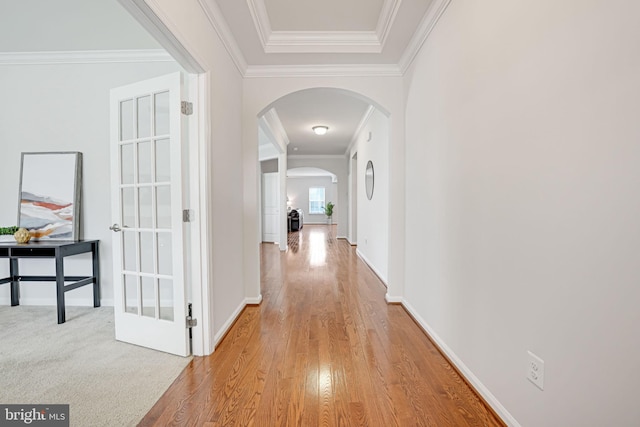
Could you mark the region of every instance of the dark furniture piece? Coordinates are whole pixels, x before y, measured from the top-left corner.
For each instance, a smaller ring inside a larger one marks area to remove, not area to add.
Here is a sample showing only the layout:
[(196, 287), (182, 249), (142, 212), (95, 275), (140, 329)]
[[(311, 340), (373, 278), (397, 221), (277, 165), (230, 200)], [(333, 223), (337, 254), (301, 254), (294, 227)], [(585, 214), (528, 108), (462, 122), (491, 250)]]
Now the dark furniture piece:
[[(90, 241), (52, 242), (31, 242), (27, 244), (7, 243), (0, 243), (0, 258), (8, 258), (10, 263), (10, 277), (0, 279), (0, 284), (11, 283), (11, 306), (19, 305), (20, 282), (27, 282), (56, 281), (58, 325), (65, 322), (65, 292), (93, 283), (93, 291), (94, 307), (100, 307), (99, 259), (98, 240)], [(19, 259), (29, 259), (54, 258), (56, 267), (56, 276), (25, 276), (19, 274)], [(92, 252), (92, 276), (64, 276), (64, 258), (69, 256)], [(64, 282), (73, 282), (66, 286)]]
[(299, 209), (292, 209), (288, 214), (289, 231), (299, 231), (303, 226), (303, 211)]

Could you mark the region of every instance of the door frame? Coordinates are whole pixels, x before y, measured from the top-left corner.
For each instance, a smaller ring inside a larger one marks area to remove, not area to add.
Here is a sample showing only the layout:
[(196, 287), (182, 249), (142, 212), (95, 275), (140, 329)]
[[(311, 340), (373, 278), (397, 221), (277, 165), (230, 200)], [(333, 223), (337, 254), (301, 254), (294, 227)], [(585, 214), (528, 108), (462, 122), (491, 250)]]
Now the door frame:
[(183, 177), (188, 180), (190, 187), (183, 189), (183, 194), (189, 193), (189, 206), (183, 206), (195, 214), (190, 223), (190, 242), (187, 250), (194, 256), (189, 257), (191, 262), (184, 266), (189, 281), (186, 285), (189, 299), (192, 304), (193, 316), (197, 321), (197, 326), (192, 328), (192, 354), (196, 356), (210, 355), (215, 349), (212, 297), (213, 291), (211, 279), (212, 275), (209, 259), (211, 251), (211, 221), (209, 203), (210, 176), (209, 171), (209, 141), (211, 140), (210, 119), (211, 104), (210, 95), (210, 75), (201, 58), (197, 58), (188, 50), (186, 40), (180, 40), (164, 23), (149, 4), (143, 0), (117, 0), (141, 26), (147, 30), (187, 73), (188, 87), (188, 96), (193, 104), (193, 114), (188, 122), (187, 155), (189, 167), (183, 170)]
[[(261, 234), (262, 242), (271, 243), (281, 243), (281, 223), (280, 184), (280, 172), (268, 172), (266, 173), (261, 173), (261, 225), (262, 223)], [(275, 195), (275, 200), (276, 208), (278, 209), (276, 223), (277, 230), (274, 240), (265, 240), (265, 228), (266, 212), (265, 205), (270, 195)], [(268, 177), (273, 178), (275, 182), (274, 194), (267, 194), (266, 189), (265, 181)]]

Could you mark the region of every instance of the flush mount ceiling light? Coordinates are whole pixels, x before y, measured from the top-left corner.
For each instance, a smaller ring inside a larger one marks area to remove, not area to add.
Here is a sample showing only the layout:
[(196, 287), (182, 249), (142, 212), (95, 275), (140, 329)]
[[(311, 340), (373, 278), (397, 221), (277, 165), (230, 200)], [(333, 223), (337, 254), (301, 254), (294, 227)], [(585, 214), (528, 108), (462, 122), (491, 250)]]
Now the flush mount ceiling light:
[(316, 126), (312, 127), (313, 132), (317, 135), (322, 135), (326, 134), (329, 128), (327, 126), (321, 125), (320, 126)]

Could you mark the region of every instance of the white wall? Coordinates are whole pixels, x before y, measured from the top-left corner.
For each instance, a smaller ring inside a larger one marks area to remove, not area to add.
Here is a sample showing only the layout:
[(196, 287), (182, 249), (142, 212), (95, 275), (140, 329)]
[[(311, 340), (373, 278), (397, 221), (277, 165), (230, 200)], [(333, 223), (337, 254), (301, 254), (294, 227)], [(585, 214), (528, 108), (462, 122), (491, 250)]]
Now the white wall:
[[(586, 1), (581, 0), (518, 2), (492, 0), (483, 2), (452, 2), (422, 50), (406, 80), (406, 270), (405, 301), (484, 387), (511, 415), (510, 423), (526, 426), (637, 426), (640, 415), (636, 394), (640, 374), (634, 367), (640, 359), (638, 261), (640, 242), (640, 127), (638, 123), (640, 91), (639, 2), (630, 0)], [(532, 350), (545, 361), (545, 389), (541, 392), (525, 379), (526, 350)]]
[[(390, 204), (389, 191), (389, 118), (378, 110), (374, 110), (356, 140), (350, 158), (357, 152), (357, 179), (356, 183), (357, 193), (357, 252), (386, 284), (388, 282), (389, 258), (389, 220), (394, 221), (396, 216), (404, 216), (404, 210), (395, 208)], [(374, 191), (371, 200), (367, 198), (364, 179), (367, 163), (372, 160), (374, 168)]]
[(337, 224), (337, 212), (339, 208), (337, 204), (338, 187), (338, 183), (332, 183), (332, 177), (322, 176), (316, 177), (291, 177), (287, 178), (287, 195), (291, 202), (292, 209), (301, 209), (304, 213), (303, 224), (327, 224), (327, 217), (323, 214), (309, 214), (309, 187), (325, 187), (325, 203), (332, 202), (337, 205), (334, 210), (333, 224)]
[[(83, 153), (82, 225), (84, 239), (100, 239), (101, 294), (103, 303), (110, 306), (113, 302), (112, 259), (112, 232), (108, 230), (111, 221), (109, 143), (109, 92), (111, 88), (180, 70), (176, 62), (148, 63), (29, 65), (0, 65), (0, 91), (4, 99), (0, 106), (0, 143), (3, 161), (0, 199), (4, 201), (0, 213), (0, 225), (15, 225), (17, 221), (18, 197), (21, 151), (79, 151)], [(21, 304), (56, 305), (55, 284), (34, 282), (21, 284)], [(53, 260), (20, 260), (20, 267), (23, 274), (53, 275), (55, 271)], [(91, 258), (87, 254), (65, 260), (65, 273), (69, 275), (91, 273)], [(67, 305), (92, 305), (92, 286), (88, 286), (66, 293)], [(9, 304), (9, 285), (0, 285), (0, 304)], [(8, 262), (0, 262), (0, 277), (8, 276)]]

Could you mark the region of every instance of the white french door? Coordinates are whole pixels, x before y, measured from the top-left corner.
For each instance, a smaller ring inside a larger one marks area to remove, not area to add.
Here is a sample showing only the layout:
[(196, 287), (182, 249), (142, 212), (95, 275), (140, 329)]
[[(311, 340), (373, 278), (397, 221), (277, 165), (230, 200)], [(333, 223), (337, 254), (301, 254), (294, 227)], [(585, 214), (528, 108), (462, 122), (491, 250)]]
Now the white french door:
[(118, 340), (183, 356), (189, 355), (188, 330), (186, 326), (187, 306), (184, 269), (181, 156), (182, 152), (181, 100), (182, 78), (180, 72), (111, 89), (111, 172), (113, 251), (114, 277), (115, 333)]

